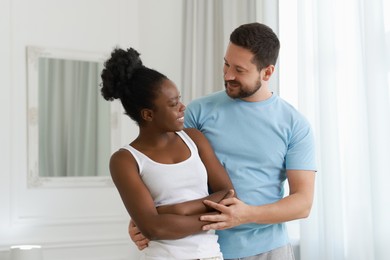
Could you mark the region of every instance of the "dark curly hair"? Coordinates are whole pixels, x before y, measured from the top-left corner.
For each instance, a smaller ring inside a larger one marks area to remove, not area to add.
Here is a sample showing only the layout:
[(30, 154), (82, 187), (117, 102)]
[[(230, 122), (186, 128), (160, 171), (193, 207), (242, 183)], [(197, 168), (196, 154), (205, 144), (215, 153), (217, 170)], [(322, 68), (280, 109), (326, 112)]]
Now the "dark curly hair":
[(119, 98), (125, 110), (125, 113), (139, 125), (143, 122), (141, 115), (141, 110), (145, 108), (154, 109), (153, 101), (157, 97), (157, 93), (160, 89), (162, 82), (168, 78), (166, 76), (155, 70), (148, 68), (143, 65), (138, 52), (132, 48), (125, 50), (116, 47), (112, 52), (110, 57), (104, 64), (104, 68), (101, 74), (102, 82), (101, 94), (106, 100), (111, 101)]
[(251, 51), (254, 55), (253, 63), (257, 66), (258, 71), (270, 65), (275, 65), (278, 57), (280, 47), (280, 43), (278, 38), (271, 28), (263, 24), (259, 23), (248, 23), (240, 26), (233, 31), (230, 36), (230, 42), (238, 46), (242, 47)]

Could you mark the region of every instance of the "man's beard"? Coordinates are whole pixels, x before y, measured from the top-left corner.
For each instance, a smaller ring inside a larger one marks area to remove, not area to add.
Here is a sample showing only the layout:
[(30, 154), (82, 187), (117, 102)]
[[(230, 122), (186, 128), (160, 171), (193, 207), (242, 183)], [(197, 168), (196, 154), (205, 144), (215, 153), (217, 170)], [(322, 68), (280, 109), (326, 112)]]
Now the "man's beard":
[[(262, 86), (260, 80), (257, 81), (255, 86), (253, 88), (249, 89), (243, 89), (243, 88), (240, 82), (238, 82), (233, 80), (231, 81), (225, 81), (224, 86), (225, 84), (225, 90), (228, 96), (232, 98), (236, 98), (240, 99), (244, 98), (249, 97), (256, 93), (261, 87)], [(232, 93), (228, 91), (227, 84), (230, 82), (234, 84), (238, 84), (238, 93)]]

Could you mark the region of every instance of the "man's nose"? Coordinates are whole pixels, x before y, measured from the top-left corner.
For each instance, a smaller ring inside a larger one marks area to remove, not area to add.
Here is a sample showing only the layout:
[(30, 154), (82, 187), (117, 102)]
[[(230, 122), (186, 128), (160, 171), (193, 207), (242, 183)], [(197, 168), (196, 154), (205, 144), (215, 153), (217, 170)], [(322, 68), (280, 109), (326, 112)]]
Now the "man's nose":
[(235, 75), (234, 74), (231, 70), (232, 69), (227, 69), (225, 72), (224, 76), (224, 80), (226, 81), (233, 80), (235, 79)]

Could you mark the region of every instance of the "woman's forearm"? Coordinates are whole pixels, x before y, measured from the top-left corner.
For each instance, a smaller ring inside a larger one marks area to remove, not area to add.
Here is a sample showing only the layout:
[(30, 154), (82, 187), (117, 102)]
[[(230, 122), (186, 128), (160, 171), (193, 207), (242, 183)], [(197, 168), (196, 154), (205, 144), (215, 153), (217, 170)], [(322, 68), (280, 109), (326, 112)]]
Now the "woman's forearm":
[[(146, 220), (144, 218), (142, 225), (137, 226), (144, 236), (150, 240), (158, 240), (165, 239), (169, 240), (178, 239), (191, 235), (198, 233), (203, 232), (202, 227), (210, 222), (200, 220), (200, 215), (185, 216), (173, 214), (159, 214), (155, 216)], [(216, 214), (211, 212), (205, 214)]]
[(166, 205), (157, 207), (158, 214), (175, 214), (185, 216), (207, 213), (207, 212), (214, 211), (214, 209), (209, 207), (202, 202), (206, 199), (218, 203), (223, 199), (229, 197), (233, 197), (235, 193), (231, 190), (223, 190), (214, 193), (206, 197), (200, 199), (189, 201), (184, 202), (176, 204)]

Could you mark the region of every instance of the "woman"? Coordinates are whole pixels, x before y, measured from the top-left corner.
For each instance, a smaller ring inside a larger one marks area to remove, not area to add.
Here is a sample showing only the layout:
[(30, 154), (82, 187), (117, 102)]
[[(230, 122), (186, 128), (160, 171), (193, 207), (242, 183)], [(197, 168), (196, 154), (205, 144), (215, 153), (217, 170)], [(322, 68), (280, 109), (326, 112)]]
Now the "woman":
[[(131, 48), (127, 50), (116, 49), (111, 53), (111, 57), (105, 62), (105, 67), (102, 73), (102, 95), (107, 100), (120, 99), (127, 115), (139, 125), (139, 134), (136, 139), (113, 154), (110, 161), (110, 173), (124, 204), (132, 219), (136, 224), (141, 232), (150, 240), (148, 247), (143, 251), (143, 259), (223, 259), (214, 231), (202, 232), (202, 226), (208, 223), (200, 221), (199, 215), (213, 211), (201, 202), (206, 198), (218, 202), (227, 197), (233, 196), (233, 186), (223, 167), (219, 162), (206, 138), (197, 129), (184, 129), (184, 113), (185, 107), (180, 101), (180, 96), (175, 84), (162, 74), (143, 65), (138, 52)], [(208, 195), (208, 187), (215, 193)]]

